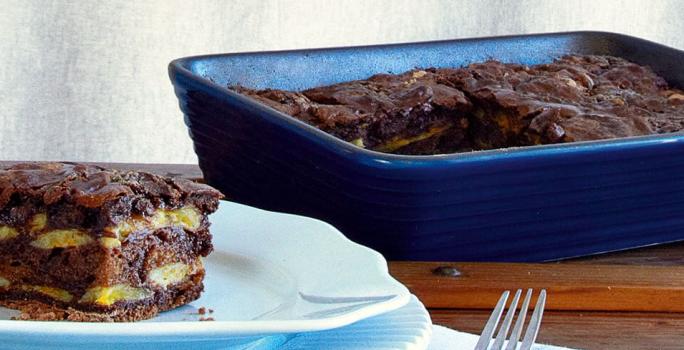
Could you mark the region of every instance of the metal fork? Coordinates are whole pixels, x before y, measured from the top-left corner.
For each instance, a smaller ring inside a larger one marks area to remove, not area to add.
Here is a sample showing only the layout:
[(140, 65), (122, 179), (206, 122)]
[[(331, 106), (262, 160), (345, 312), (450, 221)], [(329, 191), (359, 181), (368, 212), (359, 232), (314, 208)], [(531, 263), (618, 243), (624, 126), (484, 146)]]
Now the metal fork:
[[(491, 347), (489, 347), (493, 333), (496, 329), (499, 322), (508, 298), (511, 291), (504, 291), (484, 328), (478, 342), (475, 347), (475, 350), (501, 350), (512, 321), (515, 315), (522, 290), (518, 288), (511, 303), (508, 311), (498, 332), (495, 340)], [(533, 345), (539, 331), (546, 299), (546, 290), (542, 289), (539, 296), (519, 350), (529, 350)], [(510, 336), (506, 350), (516, 350), (525, 320), (532, 294), (532, 289), (528, 289), (515, 324)]]

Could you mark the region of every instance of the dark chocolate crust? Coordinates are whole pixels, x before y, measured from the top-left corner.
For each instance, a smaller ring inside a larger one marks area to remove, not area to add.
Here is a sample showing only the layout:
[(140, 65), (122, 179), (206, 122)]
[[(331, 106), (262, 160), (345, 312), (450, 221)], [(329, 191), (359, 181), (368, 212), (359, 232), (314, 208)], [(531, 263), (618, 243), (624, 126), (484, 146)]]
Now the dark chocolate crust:
[(399, 75), (383, 74), (374, 75), (366, 80), (355, 81), (296, 92), (269, 89), (257, 91), (238, 86), (232, 88), (274, 108), (317, 127), (333, 135), (348, 141), (360, 140), (365, 147), (373, 149), (382, 148), (387, 142), (397, 138), (412, 138), (425, 132), (434, 127), (449, 131), (449, 138), (442, 140), (438, 138), (433, 143), (433, 148), (447, 148), (452, 144), (460, 144), (467, 141), (461, 131), (467, 122), (464, 113), (473, 108), (463, 92), (439, 81), (440, 76), (431, 72), (418, 70), (404, 73)]
[[(65, 163), (24, 163), (0, 171), (0, 302), (6, 305), (22, 305), (26, 315), (56, 315), (56, 319), (82, 320), (129, 321), (153, 317), (158, 312), (184, 304), (197, 298), (201, 292), (204, 273), (201, 260), (213, 250), (207, 216), (216, 210), (222, 194), (211, 187), (186, 180), (169, 178), (141, 172), (121, 172), (88, 165)], [(124, 294), (99, 302), (99, 297), (110, 298), (113, 293)], [(51, 311), (34, 313), (26, 310), (44, 310), (48, 305)]]
[(13, 225), (23, 225), (39, 208), (47, 208), (50, 212), (49, 218), (51, 227), (81, 227), (91, 229), (100, 229), (105, 226), (117, 223), (135, 214), (149, 215), (157, 208), (175, 208), (185, 205), (192, 205), (204, 212), (212, 212), (216, 210), (221, 193), (209, 186), (182, 179), (164, 177), (150, 173), (130, 171), (122, 172), (91, 165), (68, 163), (21, 163), (0, 171), (0, 224)]
[[(437, 68), (417, 69), (399, 75), (379, 74), (364, 80), (353, 81), (296, 92), (276, 90), (255, 90), (239, 86), (231, 88), (342, 139), (373, 150), (404, 154), (435, 154), (531, 145), (615, 138), (681, 131), (684, 127), (684, 92), (671, 87), (650, 69), (617, 57), (588, 55), (568, 55), (551, 63), (532, 66), (489, 61), (460, 68)], [(434, 134), (424, 132), (439, 125), (446, 125), (442, 132)], [(411, 137), (420, 134), (427, 135), (421, 138)], [(396, 139), (405, 140), (397, 146)]]

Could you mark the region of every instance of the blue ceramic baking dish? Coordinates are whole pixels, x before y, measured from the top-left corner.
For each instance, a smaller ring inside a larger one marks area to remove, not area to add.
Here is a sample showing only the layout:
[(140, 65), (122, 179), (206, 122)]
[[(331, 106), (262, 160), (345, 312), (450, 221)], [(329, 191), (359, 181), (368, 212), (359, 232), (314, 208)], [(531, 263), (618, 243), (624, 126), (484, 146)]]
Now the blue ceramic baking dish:
[(308, 215), (332, 223), (353, 240), (379, 250), (391, 260), (540, 261), (612, 251), (684, 239), (684, 137), (681, 133), (642, 137), (431, 156), (392, 155), (362, 149), (227, 89), (228, 85), (239, 84), (254, 88), (300, 89), (362, 78), (381, 72), (398, 73), (417, 67), (454, 67), (492, 58), (503, 61), (530, 64), (544, 63), (567, 53), (616, 55), (649, 66), (675, 86), (684, 87), (684, 52), (647, 41), (619, 34), (596, 32), (573, 32), (361, 47), (215, 55), (184, 58), (173, 61), (168, 68), (206, 181), (224, 192), (231, 200), (266, 209)]

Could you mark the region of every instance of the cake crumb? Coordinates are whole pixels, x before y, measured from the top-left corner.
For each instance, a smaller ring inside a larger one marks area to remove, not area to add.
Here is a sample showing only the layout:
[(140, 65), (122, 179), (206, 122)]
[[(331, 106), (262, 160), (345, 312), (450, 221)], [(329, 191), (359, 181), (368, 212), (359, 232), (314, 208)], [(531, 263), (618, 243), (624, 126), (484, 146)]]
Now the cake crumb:
[(214, 321), (216, 320), (212, 317), (201, 317), (200, 316), (199, 321)]
[(198, 314), (203, 315), (207, 314), (205, 313), (207, 312), (205, 307), (200, 307), (198, 310)]

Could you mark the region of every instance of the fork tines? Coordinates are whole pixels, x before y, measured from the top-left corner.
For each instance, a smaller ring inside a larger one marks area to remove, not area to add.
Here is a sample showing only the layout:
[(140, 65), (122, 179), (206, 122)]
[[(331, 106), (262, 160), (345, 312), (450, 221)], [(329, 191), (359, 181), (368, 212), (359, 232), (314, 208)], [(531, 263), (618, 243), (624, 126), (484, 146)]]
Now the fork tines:
[[(476, 345), (475, 350), (499, 350), (503, 348), (504, 342), (508, 337), (509, 340), (505, 350), (516, 350), (521, 336), (532, 294), (532, 289), (528, 289), (519, 312), (514, 326), (509, 337), (509, 330), (516, 313), (518, 304), (523, 289), (518, 289), (515, 294), (501, 325), (498, 329), (496, 338), (492, 345), (491, 338), (498, 326), (510, 293), (510, 291), (504, 291), (501, 296), (495, 308), (487, 322)], [(521, 350), (527, 350), (531, 348), (537, 336), (541, 322), (546, 299), (546, 290), (542, 289), (540, 293), (534, 310), (529, 322), (522, 343), (519, 348)]]

